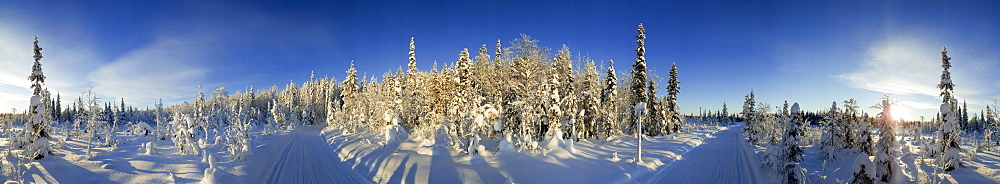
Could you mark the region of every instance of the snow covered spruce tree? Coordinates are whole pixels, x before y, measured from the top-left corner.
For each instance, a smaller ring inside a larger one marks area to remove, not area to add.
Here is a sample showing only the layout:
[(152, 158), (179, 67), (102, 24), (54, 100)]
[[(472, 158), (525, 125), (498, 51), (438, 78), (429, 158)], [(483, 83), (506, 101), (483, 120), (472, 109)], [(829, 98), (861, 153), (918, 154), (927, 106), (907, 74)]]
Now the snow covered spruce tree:
[(722, 114), (721, 114), (724, 119), (724, 122), (727, 126), (732, 120), (730, 116), (729, 117), (728, 108), (726, 102), (725, 101), (722, 107)]
[(748, 142), (752, 144), (757, 144), (757, 140), (755, 136), (757, 134), (758, 130), (755, 128), (758, 120), (756, 120), (755, 106), (754, 93), (752, 89), (749, 94), (745, 96), (745, 100), (742, 113), (743, 121), (745, 124), (742, 130), (744, 134), (746, 134), (748, 138)]
[(891, 112), (891, 106), (894, 104), (888, 96), (885, 96), (880, 103), (872, 107), (883, 111), (879, 113), (877, 124), (880, 129), (880, 138), (876, 144), (877, 154), (876, 152), (875, 163), (877, 168), (876, 173), (876, 178), (883, 182), (890, 182), (894, 175), (899, 173), (899, 167), (895, 159), (896, 154), (895, 135), (894, 129), (895, 121), (892, 117)]
[(665, 104), (666, 98), (662, 98), (657, 97), (656, 93), (658, 86), (654, 80), (650, 79), (647, 86), (647, 100), (648, 98), (647, 109), (648, 113), (645, 121), (644, 128), (644, 132), (651, 136), (657, 136), (666, 134), (667, 129), (665, 125), (666, 124), (665, 120), (667, 120), (665, 113), (667, 113)]
[(584, 76), (579, 85), (581, 87), (582, 95), (580, 101), (581, 111), (582, 117), (580, 126), (577, 128), (581, 135), (575, 138), (580, 139), (590, 138), (597, 135), (599, 125), (597, 125), (600, 115), (597, 113), (600, 109), (600, 94), (602, 90), (602, 86), (600, 82), (598, 69), (593, 61), (585, 58)]
[(409, 61), (407, 70), (407, 74), (412, 74), (416, 72), (417, 72), (416, 60), (415, 53), (415, 48), (414, 39), (412, 36), (410, 42), (409, 46), (410, 50), (408, 54), (409, 54)]
[(805, 121), (803, 113), (800, 109), (798, 103), (794, 103), (791, 107), (791, 117), (786, 116), (785, 135), (781, 146), (783, 149), (782, 154), (782, 158), (785, 162), (783, 169), (780, 173), (784, 175), (784, 183), (794, 184), (795, 183), (803, 183), (805, 178), (804, 173), (797, 163), (802, 161), (803, 149), (797, 145), (804, 133), (803, 129), (805, 125)]
[(341, 110), (337, 114), (338, 120), (328, 119), (328, 123), (331, 127), (337, 124), (338, 128), (344, 129), (348, 131), (353, 131), (358, 122), (355, 122), (357, 115), (355, 114), (359, 96), (359, 88), (357, 72), (352, 61), (350, 68), (346, 71), (347, 75), (341, 85), (341, 90), (340, 99), (342, 99), (342, 104), (337, 108)]
[(669, 117), (667, 125), (668, 125), (666, 132), (678, 132), (680, 128), (680, 124), (683, 124), (683, 119), (680, 114), (680, 108), (677, 103), (677, 96), (680, 92), (681, 87), (679, 85), (678, 75), (676, 63), (673, 63), (671, 69), (669, 73), (670, 79), (669, 77), (667, 89), (668, 92), (666, 104)]
[(618, 121), (618, 110), (619, 106), (612, 102), (617, 99), (618, 83), (618, 78), (617, 78), (613, 60), (609, 60), (609, 64), (607, 72), (605, 74), (604, 86), (602, 90), (600, 99), (601, 99), (602, 112), (605, 124), (603, 126), (605, 130), (604, 131), (605, 136), (617, 135), (622, 133), (621, 130), (613, 127), (618, 127), (617, 123)]
[(859, 116), (857, 101), (852, 98), (847, 100), (843, 101), (843, 106), (839, 124), (843, 129), (843, 135), (839, 136), (844, 140), (846, 147), (844, 149), (855, 148), (870, 155), (874, 155), (873, 144), (870, 132), (870, 127), (865, 117)]
[[(636, 49), (636, 60), (633, 66), (631, 73), (630, 97), (633, 102), (629, 104), (634, 107), (638, 104), (647, 102), (646, 87), (647, 78), (646, 69), (645, 48), (644, 49), (645, 30), (642, 24), (640, 24), (637, 31), (638, 33), (636, 44), (638, 45)], [(634, 124), (631, 126), (638, 126), (640, 119), (633, 115), (630, 121)], [(639, 129), (634, 129), (634, 131), (642, 131)]]
[(940, 146), (939, 166), (946, 171), (953, 171), (957, 166), (961, 165), (959, 153), (961, 149), (960, 144), (960, 133), (957, 121), (956, 111), (957, 101), (952, 95), (954, 86), (951, 79), (949, 70), (952, 65), (950, 62), (951, 58), (947, 56), (947, 51), (945, 47), (941, 52), (942, 58), (942, 66), (943, 70), (941, 76), (941, 81), (937, 86), (941, 91), (942, 103), (940, 106), (940, 113), (942, 117), (942, 124), (940, 130)]
[(845, 144), (842, 138), (840, 138), (841, 133), (839, 133), (845, 129), (837, 125), (839, 117), (837, 115), (837, 106), (836, 101), (833, 101), (830, 110), (825, 114), (823, 116), (823, 121), (820, 123), (825, 126), (825, 130), (823, 134), (820, 139), (820, 157), (826, 160), (835, 160), (838, 152), (843, 148)]
[(44, 87), (45, 77), (42, 70), (42, 66), (39, 61), (43, 58), (41, 52), (42, 48), (38, 46), (38, 38), (35, 36), (34, 45), (34, 62), (32, 68), (32, 73), (27, 77), (31, 84), (31, 88), (33, 92), (33, 96), (31, 97), (29, 110), (31, 117), (25, 126), (28, 130), (24, 131), (28, 146), (24, 151), (24, 155), (29, 158), (37, 160), (52, 154), (49, 141), (51, 138), (50, 132), (52, 122), (51, 118), (51, 114), (46, 111), (48, 103), (44, 101), (49, 92)]

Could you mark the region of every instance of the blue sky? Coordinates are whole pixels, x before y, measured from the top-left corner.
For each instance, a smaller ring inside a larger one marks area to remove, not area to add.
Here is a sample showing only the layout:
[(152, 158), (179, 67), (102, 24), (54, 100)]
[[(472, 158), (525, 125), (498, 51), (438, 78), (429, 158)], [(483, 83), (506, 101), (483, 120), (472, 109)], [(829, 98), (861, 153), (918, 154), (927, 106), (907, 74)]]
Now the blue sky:
[(497, 38), (507, 45), (522, 32), (540, 40), (542, 45), (557, 48), (566, 43), (574, 53), (587, 54), (605, 67), (611, 58), (619, 72), (627, 72), (634, 60), (636, 26), (642, 22), (647, 30), (646, 50), (650, 69), (664, 78), (671, 62), (677, 62), (682, 83), (679, 101), (684, 113), (695, 113), (699, 108), (718, 109), (727, 101), (731, 112), (739, 111), (744, 95), (754, 88), (759, 101), (779, 106), (784, 100), (799, 102), (806, 111), (828, 108), (831, 102), (855, 97), (863, 108), (872, 105), (884, 94), (893, 94), (909, 118), (933, 115), (939, 101), (935, 84), (939, 83), (941, 46), (949, 47), (958, 98), (968, 100), (970, 108), (977, 111), (1000, 96), (1000, 53), (1000, 2), (992, 1), (738, 1), (620, 2), (598, 1), (479, 1), (457, 2), (427, 1), (408, 2), (386, 1), (236, 1), (160, 1), (88, 2), (66, 1), (0, 1), (0, 82), (0, 109), (27, 108), (32, 35), (40, 36), (48, 87), (72, 99), (91, 85), (104, 100), (125, 98), (126, 103), (145, 108), (157, 97), (171, 104), (189, 100), (197, 94), (197, 83), (204, 84), (206, 93), (221, 85), (232, 92), (251, 86), (262, 88), (307, 80), (310, 72), (342, 79), (352, 59), (360, 72), (378, 76), (406, 64), (409, 38), (416, 37), (418, 68), (428, 70), (436, 59), (441, 64), (454, 62), (462, 48), (475, 49), (486, 43), (492, 51)]

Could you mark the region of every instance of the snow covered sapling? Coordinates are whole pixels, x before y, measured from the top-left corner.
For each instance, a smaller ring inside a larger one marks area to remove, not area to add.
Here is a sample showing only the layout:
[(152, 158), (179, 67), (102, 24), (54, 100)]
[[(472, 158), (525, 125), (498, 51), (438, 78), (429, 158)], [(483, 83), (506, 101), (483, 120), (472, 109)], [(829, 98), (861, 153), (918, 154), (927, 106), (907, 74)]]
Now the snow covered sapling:
[(28, 146), (24, 151), (24, 155), (29, 158), (37, 160), (53, 154), (48, 141), (51, 137), (50, 132), (52, 122), (51, 118), (51, 114), (47, 112), (49, 103), (42, 99), (47, 99), (48, 91), (44, 87), (44, 83), (45, 77), (39, 62), (43, 57), (41, 53), (42, 48), (38, 46), (38, 38), (35, 36), (34, 45), (34, 62), (31, 73), (28, 78), (31, 83), (32, 94), (29, 111), (31, 115), (29, 120), (25, 126), (26, 127), (25, 136), (28, 141)]
[(843, 148), (843, 142), (839, 137), (839, 132), (843, 129), (836, 126), (837, 122), (837, 106), (836, 102), (833, 102), (831, 108), (828, 113), (823, 116), (824, 119), (822, 124), (825, 126), (823, 134), (820, 139), (820, 157), (826, 160), (835, 160), (838, 151)]

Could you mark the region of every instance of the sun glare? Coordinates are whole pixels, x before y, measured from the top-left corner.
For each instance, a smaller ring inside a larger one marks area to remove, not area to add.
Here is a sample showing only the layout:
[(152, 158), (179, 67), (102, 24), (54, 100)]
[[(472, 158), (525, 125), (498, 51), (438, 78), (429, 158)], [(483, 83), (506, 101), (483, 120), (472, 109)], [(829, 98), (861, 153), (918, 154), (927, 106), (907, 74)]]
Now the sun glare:
[(891, 110), (891, 113), (894, 120), (898, 120), (901, 118), (905, 120), (909, 115), (908, 111), (902, 107), (897, 106), (893, 106)]

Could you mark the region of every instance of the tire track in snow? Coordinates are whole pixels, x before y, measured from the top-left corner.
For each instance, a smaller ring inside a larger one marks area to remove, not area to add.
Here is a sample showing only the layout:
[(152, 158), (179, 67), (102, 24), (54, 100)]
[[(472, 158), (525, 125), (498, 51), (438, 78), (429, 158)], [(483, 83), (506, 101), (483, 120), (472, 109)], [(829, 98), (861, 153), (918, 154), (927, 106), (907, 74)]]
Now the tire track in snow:
[(677, 160), (673, 162), (661, 169), (653, 177), (648, 183), (759, 183), (756, 170), (760, 167), (755, 167), (755, 161), (749, 151), (749, 147), (743, 141), (739, 127), (735, 126), (726, 130), (718, 132), (715, 138), (706, 139), (705, 143), (690, 150), (682, 155), (683, 160)]
[(371, 183), (371, 180), (359, 174), (355, 171), (342, 163), (334, 151), (323, 139), (319, 132), (321, 129), (313, 127), (301, 127), (306, 130), (296, 132), (288, 136), (293, 136), (279, 155), (272, 159), (277, 159), (266, 179), (266, 183)]

